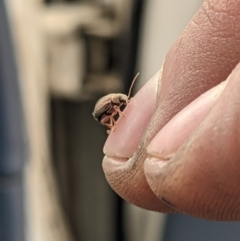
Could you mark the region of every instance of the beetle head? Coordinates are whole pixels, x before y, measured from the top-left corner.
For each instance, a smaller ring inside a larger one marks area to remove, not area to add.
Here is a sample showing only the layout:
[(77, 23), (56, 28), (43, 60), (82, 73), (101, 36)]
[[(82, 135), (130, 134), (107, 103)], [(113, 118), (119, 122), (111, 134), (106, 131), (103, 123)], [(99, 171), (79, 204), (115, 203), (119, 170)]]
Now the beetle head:
[(128, 98), (125, 94), (115, 93), (117, 94), (112, 94), (111, 97), (111, 102), (114, 104), (118, 104), (116, 105), (122, 104), (127, 102)]

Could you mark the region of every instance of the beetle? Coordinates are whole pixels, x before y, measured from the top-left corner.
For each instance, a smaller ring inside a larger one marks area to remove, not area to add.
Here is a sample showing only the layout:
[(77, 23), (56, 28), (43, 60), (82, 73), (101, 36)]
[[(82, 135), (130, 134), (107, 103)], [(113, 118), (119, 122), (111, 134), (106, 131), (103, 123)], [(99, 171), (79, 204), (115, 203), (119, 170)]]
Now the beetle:
[(137, 74), (134, 78), (130, 87), (128, 95), (127, 95), (120, 93), (115, 93), (109, 94), (99, 99), (96, 104), (94, 110), (92, 114), (95, 120), (97, 120), (99, 123), (108, 127), (107, 133), (110, 134), (111, 132), (116, 130), (116, 121), (114, 117), (118, 114), (119, 116), (121, 115), (125, 117), (125, 116), (121, 109), (119, 108), (123, 107), (125, 108), (128, 104), (130, 100), (130, 96), (132, 88), (139, 74), (138, 72)]

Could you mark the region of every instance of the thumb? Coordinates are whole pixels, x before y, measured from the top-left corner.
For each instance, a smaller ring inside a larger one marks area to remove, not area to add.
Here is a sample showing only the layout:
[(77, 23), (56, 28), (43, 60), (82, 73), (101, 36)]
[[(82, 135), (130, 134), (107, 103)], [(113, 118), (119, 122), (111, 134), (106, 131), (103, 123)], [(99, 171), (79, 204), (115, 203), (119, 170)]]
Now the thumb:
[(162, 200), (176, 210), (199, 217), (217, 220), (240, 220), (240, 193), (239, 189), (240, 181), (240, 99), (240, 63), (226, 81), (204, 94), (176, 115), (155, 137), (150, 144), (148, 148), (149, 157), (145, 162), (145, 173), (148, 183), (155, 194)]

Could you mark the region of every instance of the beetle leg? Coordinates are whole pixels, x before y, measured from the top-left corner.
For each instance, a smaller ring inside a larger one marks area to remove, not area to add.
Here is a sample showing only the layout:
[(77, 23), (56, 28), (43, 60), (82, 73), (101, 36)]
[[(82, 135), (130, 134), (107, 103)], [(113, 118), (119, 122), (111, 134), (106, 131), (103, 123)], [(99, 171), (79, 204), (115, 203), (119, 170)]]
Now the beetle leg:
[[(109, 128), (111, 128), (112, 127), (111, 122), (111, 116), (107, 116), (103, 118), (102, 118), (100, 122), (101, 124), (107, 126)], [(110, 119), (110, 123), (106, 123), (109, 121)]]
[[(103, 118), (100, 123), (103, 125), (107, 126), (110, 130), (107, 130), (107, 132), (109, 135), (111, 131), (115, 131), (116, 127), (114, 126), (116, 125), (115, 120), (113, 117), (114, 116), (107, 116)], [(106, 123), (109, 121), (111, 123)]]
[(111, 134), (110, 133), (115, 131), (116, 129), (116, 124), (115, 119), (111, 116), (110, 120), (110, 124), (107, 124), (110, 126), (107, 126), (111, 129), (107, 130), (107, 134)]
[(110, 123), (106, 123), (103, 119), (103, 121), (101, 121), (101, 124), (106, 126), (111, 129), (112, 129), (113, 125), (112, 120), (114, 118), (108, 118), (110, 119)]
[(123, 116), (123, 117), (127, 116), (120, 110), (121, 109), (117, 106), (112, 107), (117, 111), (118, 114)]

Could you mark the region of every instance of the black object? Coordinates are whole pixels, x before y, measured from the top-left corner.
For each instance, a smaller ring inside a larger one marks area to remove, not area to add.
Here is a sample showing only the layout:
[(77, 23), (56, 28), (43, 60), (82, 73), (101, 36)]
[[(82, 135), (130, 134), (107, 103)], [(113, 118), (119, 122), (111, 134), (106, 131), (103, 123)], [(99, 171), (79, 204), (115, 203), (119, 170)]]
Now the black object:
[(25, 156), (24, 154), (25, 148), (24, 143), (22, 110), (21, 105), (18, 82), (15, 65), (8, 22), (4, 5), (4, 1), (0, 0), (0, 240), (7, 241), (24, 241), (24, 228), (23, 205), (23, 186), (22, 173)]
[(141, 28), (142, 18), (144, 12), (144, 8), (145, 0), (131, 0), (128, 5), (131, 8), (129, 9), (130, 15), (129, 20), (124, 25), (121, 31), (120, 36), (116, 44), (118, 60), (117, 66), (119, 71), (119, 75), (121, 76), (124, 81), (124, 93), (128, 93), (131, 84), (133, 79), (139, 70), (135, 71), (137, 61), (137, 57), (139, 44), (139, 37)]

